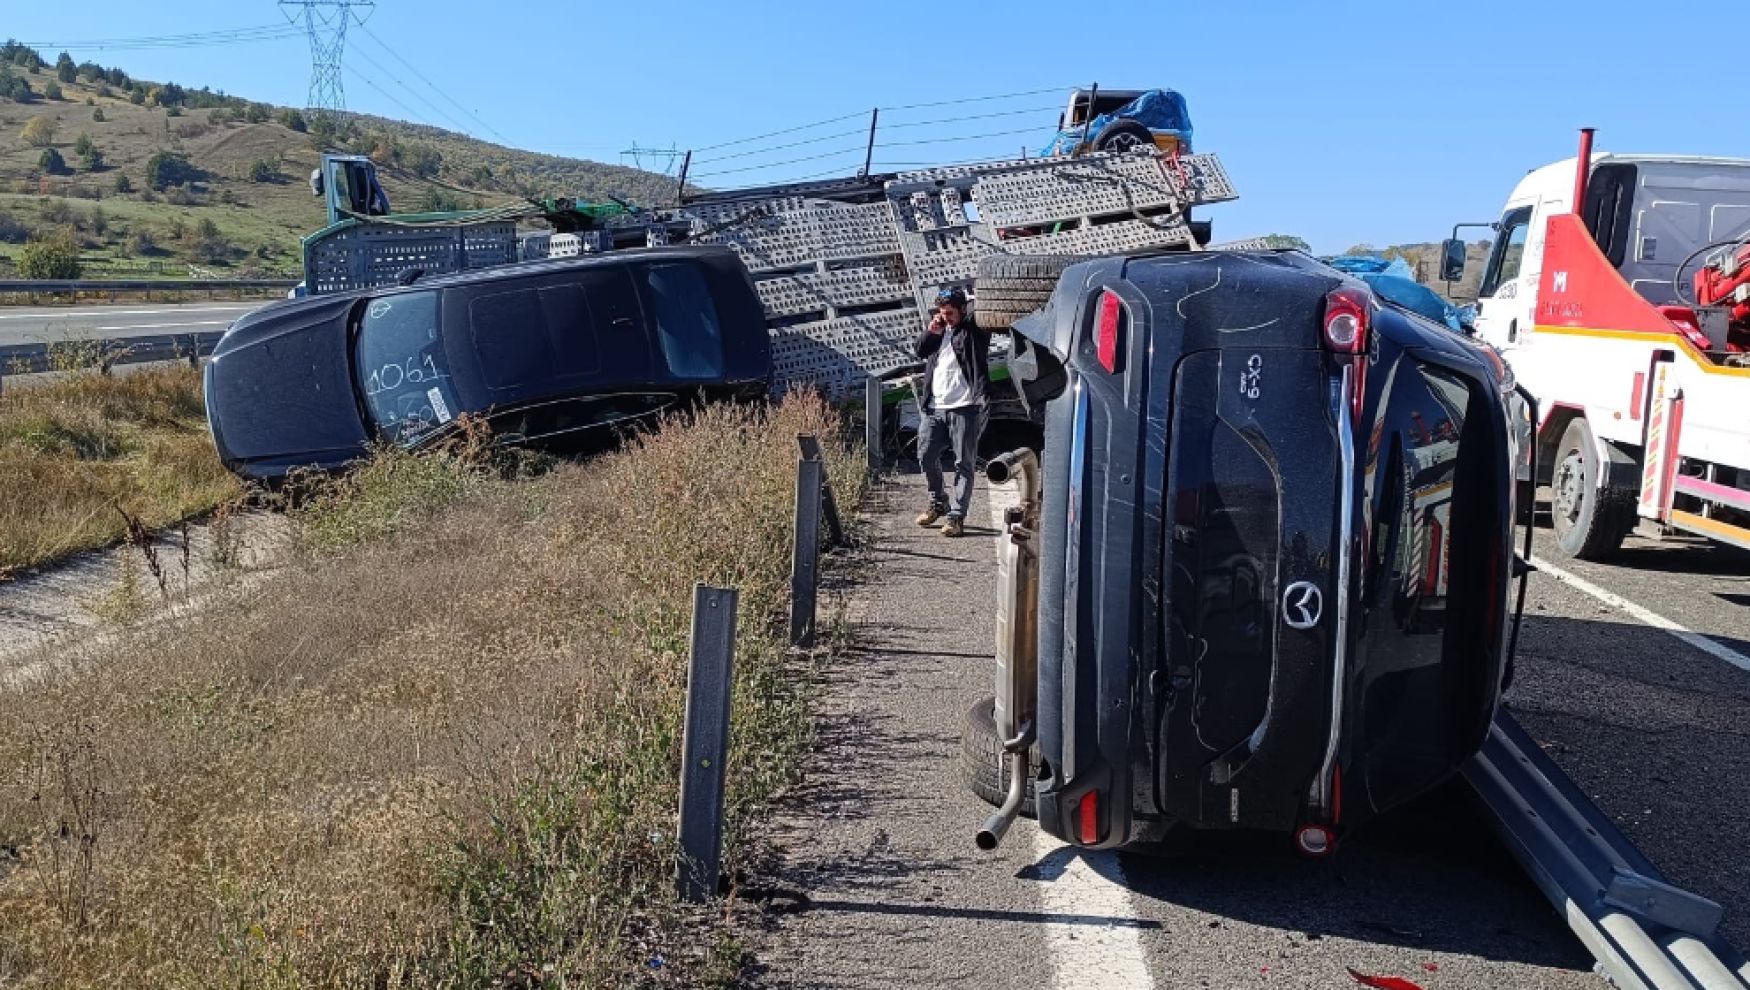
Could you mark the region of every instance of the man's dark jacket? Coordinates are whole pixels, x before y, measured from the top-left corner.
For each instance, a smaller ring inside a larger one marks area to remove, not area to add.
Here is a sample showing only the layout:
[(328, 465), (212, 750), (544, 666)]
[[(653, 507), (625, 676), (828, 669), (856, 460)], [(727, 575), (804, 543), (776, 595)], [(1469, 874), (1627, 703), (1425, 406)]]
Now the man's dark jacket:
[[(989, 376), (988, 358), (989, 348), (989, 334), (978, 327), (970, 314), (966, 314), (957, 326), (936, 335), (925, 330), (915, 344), (915, 353), (925, 361), (920, 396), (924, 409), (934, 414), (933, 380), (936, 362), (945, 358), (956, 360), (970, 392), (974, 407), (983, 407)], [(942, 346), (945, 339), (950, 346), (945, 350)]]

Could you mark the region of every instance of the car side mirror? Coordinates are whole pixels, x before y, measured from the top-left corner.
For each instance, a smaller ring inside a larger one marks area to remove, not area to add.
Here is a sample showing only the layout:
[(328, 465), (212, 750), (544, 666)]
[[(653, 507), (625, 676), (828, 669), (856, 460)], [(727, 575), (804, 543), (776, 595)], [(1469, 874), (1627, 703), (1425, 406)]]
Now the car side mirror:
[(1440, 272), (1441, 280), (1445, 282), (1457, 282), (1463, 277), (1466, 259), (1466, 244), (1461, 240), (1454, 237), (1442, 241), (1442, 258)]

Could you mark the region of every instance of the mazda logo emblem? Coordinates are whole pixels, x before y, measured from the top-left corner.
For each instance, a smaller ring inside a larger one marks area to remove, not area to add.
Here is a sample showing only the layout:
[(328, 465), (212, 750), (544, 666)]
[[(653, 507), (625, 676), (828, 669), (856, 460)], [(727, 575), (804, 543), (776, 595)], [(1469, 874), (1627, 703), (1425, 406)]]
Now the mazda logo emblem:
[(1284, 621), (1292, 628), (1299, 630), (1310, 629), (1318, 623), (1322, 613), (1322, 593), (1316, 584), (1308, 581), (1299, 581), (1288, 586), (1283, 597)]

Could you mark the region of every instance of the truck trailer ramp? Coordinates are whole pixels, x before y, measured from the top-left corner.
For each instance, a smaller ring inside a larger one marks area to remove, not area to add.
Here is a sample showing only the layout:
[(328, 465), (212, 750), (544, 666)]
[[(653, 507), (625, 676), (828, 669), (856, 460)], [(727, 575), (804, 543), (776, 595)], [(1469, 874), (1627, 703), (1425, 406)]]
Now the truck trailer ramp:
[(1716, 934), (1724, 909), (1713, 901), (1667, 883), (1660, 872), (1546, 754), (1504, 708), (1496, 716), (1484, 746), (1461, 772), (1485, 804), (1492, 825), (1517, 859), (1597, 961), (1597, 970), (1625, 990), (1746, 990), (1750, 985), (1750, 963)]

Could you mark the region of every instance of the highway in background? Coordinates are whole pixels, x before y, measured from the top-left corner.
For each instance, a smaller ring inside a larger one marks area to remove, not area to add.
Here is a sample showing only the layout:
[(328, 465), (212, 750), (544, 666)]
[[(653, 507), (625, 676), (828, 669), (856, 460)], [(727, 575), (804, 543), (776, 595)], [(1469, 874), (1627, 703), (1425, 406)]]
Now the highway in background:
[(242, 302), (206, 302), (183, 304), (151, 303), (126, 303), (92, 306), (0, 307), (0, 346), (164, 334), (221, 331), (241, 315), (265, 305), (267, 301), (255, 300)]

